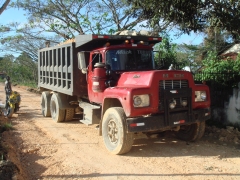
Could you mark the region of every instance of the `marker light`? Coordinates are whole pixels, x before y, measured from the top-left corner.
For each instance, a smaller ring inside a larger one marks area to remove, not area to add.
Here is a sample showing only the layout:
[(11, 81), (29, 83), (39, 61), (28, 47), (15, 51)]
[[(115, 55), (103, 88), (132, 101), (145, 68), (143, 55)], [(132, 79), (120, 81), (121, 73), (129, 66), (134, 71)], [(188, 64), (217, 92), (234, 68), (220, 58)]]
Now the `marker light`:
[(104, 47), (109, 47), (111, 45), (109, 44), (111, 43), (107, 42)]

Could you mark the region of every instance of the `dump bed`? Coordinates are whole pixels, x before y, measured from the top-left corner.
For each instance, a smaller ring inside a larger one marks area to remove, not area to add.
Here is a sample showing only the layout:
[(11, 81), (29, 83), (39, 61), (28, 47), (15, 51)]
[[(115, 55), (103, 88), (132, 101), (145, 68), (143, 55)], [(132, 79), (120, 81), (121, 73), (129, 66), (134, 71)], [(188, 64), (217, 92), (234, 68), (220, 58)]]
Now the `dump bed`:
[(38, 82), (38, 86), (41, 88), (50, 90), (73, 96), (73, 95), (80, 96), (87, 95), (87, 90), (86, 75), (84, 74), (78, 69), (77, 50), (75, 47), (75, 43), (64, 44), (52, 47), (46, 48), (39, 50), (38, 55), (38, 76), (39, 74)]

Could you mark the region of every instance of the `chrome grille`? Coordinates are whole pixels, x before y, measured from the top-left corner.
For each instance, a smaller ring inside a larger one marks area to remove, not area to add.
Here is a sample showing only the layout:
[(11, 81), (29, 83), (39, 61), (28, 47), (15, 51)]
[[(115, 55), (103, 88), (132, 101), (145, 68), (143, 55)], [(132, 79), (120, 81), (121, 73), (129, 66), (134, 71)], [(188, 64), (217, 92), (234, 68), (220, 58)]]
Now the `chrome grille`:
[(189, 87), (188, 82), (187, 80), (164, 80), (160, 81), (160, 89), (176, 89), (187, 88)]

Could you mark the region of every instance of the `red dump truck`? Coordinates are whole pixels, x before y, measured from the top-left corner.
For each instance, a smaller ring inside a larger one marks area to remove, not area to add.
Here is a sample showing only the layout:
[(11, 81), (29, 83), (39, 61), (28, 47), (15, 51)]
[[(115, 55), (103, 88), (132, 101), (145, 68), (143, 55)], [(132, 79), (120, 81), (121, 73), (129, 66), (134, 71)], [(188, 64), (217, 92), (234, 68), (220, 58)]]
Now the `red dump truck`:
[(99, 133), (103, 138), (104, 143), (109, 152), (116, 154), (122, 154), (127, 153), (131, 149), (134, 139), (134, 135), (138, 133), (152, 134), (167, 131), (174, 131), (177, 138), (187, 141), (194, 141), (199, 139), (203, 136), (205, 128), (205, 121), (210, 118), (210, 96), (208, 86), (201, 84), (195, 84), (191, 72), (176, 70), (156, 70), (154, 60), (153, 48), (154, 44), (161, 42), (161, 37), (121, 35), (94, 35), (80, 35), (76, 36), (75, 41), (69, 43), (46, 48), (39, 50), (38, 67), (39, 79), (38, 84), (42, 92), (41, 103), (42, 113), (46, 118), (51, 116), (54, 121), (59, 122), (72, 120), (75, 114), (82, 114), (81, 122), (88, 125), (95, 124), (99, 127)]

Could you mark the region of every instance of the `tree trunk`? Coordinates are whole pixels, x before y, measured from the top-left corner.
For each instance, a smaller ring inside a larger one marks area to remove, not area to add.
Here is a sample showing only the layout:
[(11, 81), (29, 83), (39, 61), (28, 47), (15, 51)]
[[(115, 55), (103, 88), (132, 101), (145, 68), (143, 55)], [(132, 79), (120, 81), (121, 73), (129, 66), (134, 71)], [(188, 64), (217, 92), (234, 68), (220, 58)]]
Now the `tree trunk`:
[(0, 16), (2, 13), (6, 8), (10, 1), (11, 0), (6, 0), (2, 6), (0, 8)]

